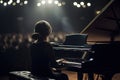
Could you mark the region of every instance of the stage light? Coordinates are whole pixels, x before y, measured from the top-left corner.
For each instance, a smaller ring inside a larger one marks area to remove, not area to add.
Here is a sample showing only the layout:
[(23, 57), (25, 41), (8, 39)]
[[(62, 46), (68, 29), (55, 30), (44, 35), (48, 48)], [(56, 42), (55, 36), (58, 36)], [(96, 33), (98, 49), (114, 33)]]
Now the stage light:
[(20, 0), (17, 0), (16, 3), (20, 3)]
[(60, 3), (58, 3), (58, 6), (62, 6), (62, 4)]
[(90, 4), (88, 1), (87, 6), (91, 6), (91, 2)]
[(42, 0), (41, 3), (42, 4), (44, 5), (46, 2), (45, 0)]
[(60, 2), (56, 0), (54, 2), (54, 4), (58, 4)]
[(77, 4), (77, 7), (80, 8), (82, 6), (79, 4)]
[[(47, 4), (51, 4), (59, 6), (63, 6), (67, 4), (66, 3), (65, 1), (51, 0), (37, 0), (39, 1), (35, 4), (38, 6), (42, 6), (46, 4), (47, 7)], [(0, 0), (0, 4), (2, 4), (4, 6), (11, 5), (12, 4), (14, 6), (18, 4), (21, 6), (28, 4), (28, 0), (9, 0), (3, 1), (5, 0)], [(82, 2), (72, 2), (73, 5), (78, 8), (82, 7), (85, 8), (91, 6), (91, 4), (89, 1), (88, 3)]]
[(5, 6), (7, 6), (7, 3), (5, 2), (2, 4)]
[(81, 6), (82, 5), (86, 4), (84, 2), (80, 2)]
[(80, 4), (77, 3), (77, 2), (73, 2), (73, 5), (79, 8), (82, 7), (82, 8), (86, 8), (88, 5), (88, 7), (91, 6), (91, 3), (88, 2), (86, 5), (85, 2), (79, 2)]
[(37, 6), (41, 6), (41, 3), (37, 3)]
[(12, 5), (15, 6), (16, 4), (17, 3), (13, 2)]
[(20, 6), (23, 6), (23, 3), (21, 1)]
[(8, 5), (11, 5), (13, 1), (14, 0), (9, 0), (8, 3)]
[(73, 5), (76, 6), (77, 6), (77, 2), (73, 2)]
[(60, 4), (64, 5), (67, 3), (63, 2)]
[(86, 5), (82, 5), (83, 8), (86, 8)]
[(28, 4), (28, 1), (26, 1), (28, 0), (24, 1), (24, 4)]
[(52, 0), (48, 0), (48, 4), (52, 4), (53, 1)]
[(0, 2), (2, 5), (3, 1), (3, 0), (1, 0)]

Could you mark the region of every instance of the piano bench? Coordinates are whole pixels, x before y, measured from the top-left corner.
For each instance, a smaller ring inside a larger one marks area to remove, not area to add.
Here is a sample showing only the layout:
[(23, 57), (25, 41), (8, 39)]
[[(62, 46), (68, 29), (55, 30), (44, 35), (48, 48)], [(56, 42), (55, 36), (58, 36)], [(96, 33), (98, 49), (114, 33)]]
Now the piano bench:
[(9, 80), (56, 80), (54, 79), (53, 79), (45, 77), (37, 77), (33, 75), (32, 75), (30, 71), (12, 71), (10, 72), (9, 73)]

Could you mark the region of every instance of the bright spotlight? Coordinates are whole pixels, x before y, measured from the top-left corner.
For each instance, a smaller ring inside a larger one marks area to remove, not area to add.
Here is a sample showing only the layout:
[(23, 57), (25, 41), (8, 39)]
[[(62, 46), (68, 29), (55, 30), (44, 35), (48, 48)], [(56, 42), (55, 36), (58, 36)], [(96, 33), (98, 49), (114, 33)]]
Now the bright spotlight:
[(7, 3), (5, 2), (2, 4), (5, 6), (7, 6)]
[(79, 4), (77, 4), (77, 7), (80, 8), (82, 6)]
[(28, 4), (28, 1), (26, 1), (28, 0), (24, 1), (24, 4)]
[(87, 6), (91, 6), (91, 3), (87, 3)]
[(16, 3), (20, 3), (20, 0), (17, 0)]
[(46, 2), (45, 0), (42, 0), (41, 3), (42, 4), (44, 5)]
[(60, 2), (56, 0), (54, 2), (54, 4), (58, 4)]
[(1, 0), (0, 2), (2, 5), (3, 1), (3, 0)]
[(80, 2), (81, 5), (84, 5), (84, 2)]
[(37, 3), (37, 6), (41, 6), (41, 3)]
[(62, 4), (60, 3), (58, 3), (58, 6), (62, 6)]
[(77, 6), (77, 2), (73, 2), (73, 5), (76, 6)]
[(52, 0), (48, 0), (48, 3), (51, 4), (52, 4), (53, 1)]
[(14, 0), (9, 0), (8, 3), (8, 5), (11, 5), (13, 1)]

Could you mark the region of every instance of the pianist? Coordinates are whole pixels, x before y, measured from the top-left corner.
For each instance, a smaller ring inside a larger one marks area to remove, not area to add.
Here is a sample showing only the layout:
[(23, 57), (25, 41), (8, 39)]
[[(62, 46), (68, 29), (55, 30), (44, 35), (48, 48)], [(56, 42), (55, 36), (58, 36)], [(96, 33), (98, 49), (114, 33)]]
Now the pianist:
[(52, 69), (53, 67), (57, 67), (58, 65), (55, 58), (53, 49), (51, 45), (47, 42), (47, 38), (52, 31), (51, 25), (46, 21), (44, 20), (40, 20), (42, 21), (38, 21), (35, 25), (34, 33), (33, 33), (32, 37), (35, 41), (32, 43), (31, 48), (32, 65), (31, 72), (34, 75), (40, 77), (46, 77), (51, 78), (57, 80), (68, 80), (68, 76), (66, 74), (58, 72), (54, 72)]

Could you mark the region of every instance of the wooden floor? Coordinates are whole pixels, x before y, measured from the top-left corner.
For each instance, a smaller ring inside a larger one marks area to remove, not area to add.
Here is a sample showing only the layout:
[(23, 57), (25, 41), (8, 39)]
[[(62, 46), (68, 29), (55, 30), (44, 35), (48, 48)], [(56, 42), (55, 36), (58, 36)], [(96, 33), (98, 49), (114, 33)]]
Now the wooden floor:
[[(68, 71), (65, 70), (63, 71), (62, 72), (68, 75), (69, 79), (70, 80), (77, 80), (77, 73), (76, 72)], [(120, 73), (118, 73), (114, 75), (112, 79), (113, 80), (120, 80)], [(9, 80), (8, 77), (9, 76), (0, 76), (0, 80)], [(87, 74), (84, 74), (83, 79), (84, 80), (89, 80), (87, 78)], [(99, 80), (103, 80), (100, 78), (99, 76)], [(94, 75), (95, 77), (97, 76), (95, 75)]]
[[(63, 71), (63, 73), (67, 74), (69, 78), (69, 80), (77, 80), (77, 73), (76, 72), (68, 71)], [(112, 80), (120, 80), (120, 73), (116, 73), (112, 78)], [(84, 74), (83, 79), (84, 80), (88, 80), (87, 75), (88, 74)], [(94, 76), (96, 80), (97, 75), (95, 74)], [(100, 80), (102, 80), (100, 76), (99, 79)]]

